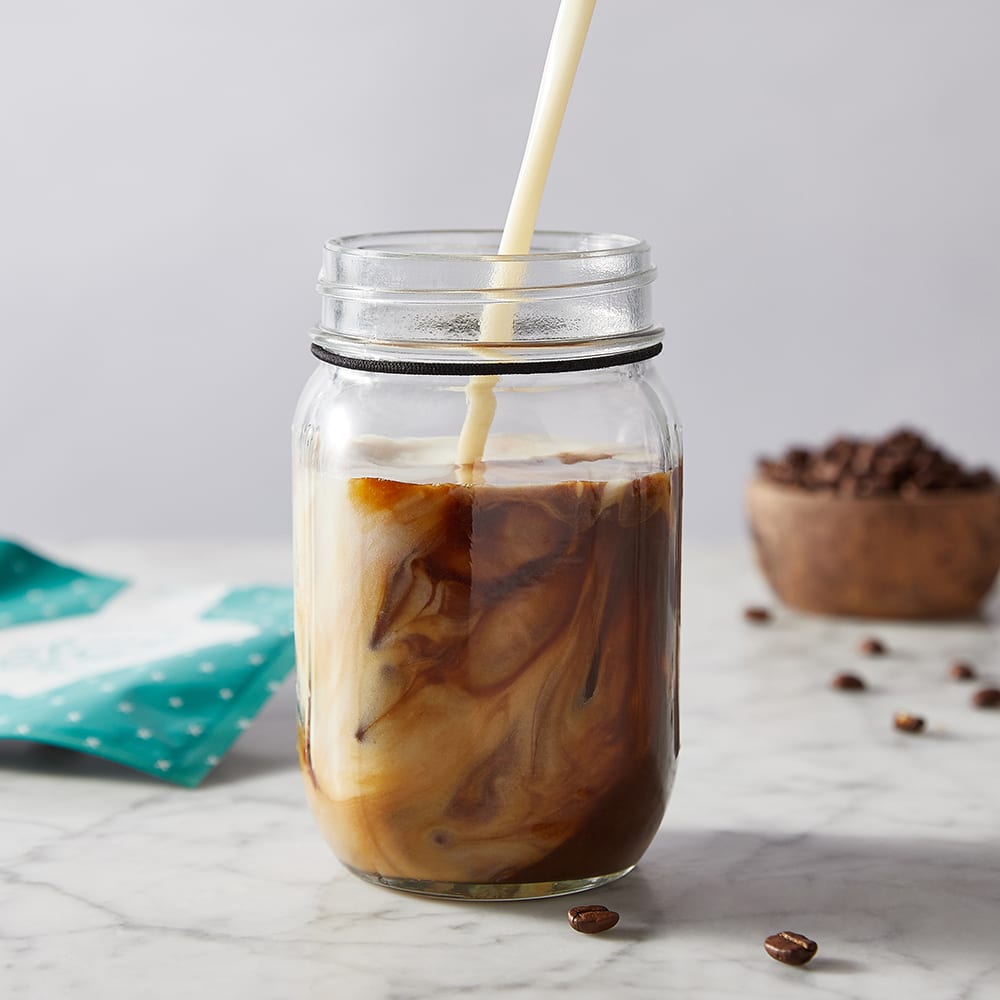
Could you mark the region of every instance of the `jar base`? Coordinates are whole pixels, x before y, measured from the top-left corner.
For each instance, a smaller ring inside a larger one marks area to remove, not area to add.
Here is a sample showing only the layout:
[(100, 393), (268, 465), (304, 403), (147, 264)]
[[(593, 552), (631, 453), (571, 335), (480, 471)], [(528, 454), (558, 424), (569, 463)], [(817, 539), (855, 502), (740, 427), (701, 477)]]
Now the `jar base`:
[(539, 899), (570, 895), (606, 885), (624, 877), (634, 869), (634, 865), (613, 873), (587, 878), (525, 883), (459, 883), (388, 877), (359, 870), (348, 865), (347, 870), (366, 882), (392, 889), (437, 898), (472, 901), (501, 901)]

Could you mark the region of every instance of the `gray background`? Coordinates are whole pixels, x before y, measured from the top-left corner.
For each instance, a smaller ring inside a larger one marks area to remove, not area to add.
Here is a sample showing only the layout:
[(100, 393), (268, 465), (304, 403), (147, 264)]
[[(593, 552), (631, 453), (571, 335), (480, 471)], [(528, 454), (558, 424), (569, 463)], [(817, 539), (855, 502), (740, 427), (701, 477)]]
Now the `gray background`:
[[(312, 288), (324, 237), (371, 229), (501, 225), (518, 164), (556, 4), (554, 0), (276, 0), (266, 3), (5, 0), (0, 15), (0, 276), (0, 534), (55, 538), (119, 535), (280, 536), (288, 531), (289, 425), (298, 390), (311, 368), (307, 332), (319, 309)], [(970, 460), (1000, 463), (995, 385), (1000, 363), (1000, 135), (998, 128), (1000, 4), (993, 0), (600, 0), (542, 212), (542, 226), (630, 232), (652, 241), (659, 262), (658, 313), (670, 334), (661, 366), (685, 419), (687, 451), (686, 529), (695, 536), (737, 536), (742, 530), (740, 491), (756, 453), (846, 430), (870, 432), (913, 421)]]

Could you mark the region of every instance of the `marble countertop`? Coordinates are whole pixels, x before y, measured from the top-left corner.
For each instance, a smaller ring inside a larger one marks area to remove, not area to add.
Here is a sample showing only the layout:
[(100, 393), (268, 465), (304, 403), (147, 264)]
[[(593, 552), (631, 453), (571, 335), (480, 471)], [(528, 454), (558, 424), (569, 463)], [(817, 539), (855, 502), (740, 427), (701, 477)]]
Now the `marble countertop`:
[[(438, 902), (368, 886), (341, 869), (316, 830), (307, 809), (295, 759), (293, 690), (289, 680), (202, 787), (186, 791), (68, 751), (14, 742), (0, 743), (0, 995), (6, 1000), (80, 998), (367, 998), (508, 997), (879, 998), (982, 1000), (1000, 997), (1000, 713), (970, 708), (973, 686), (946, 679), (947, 664), (958, 656), (976, 662), (987, 680), (1000, 683), (1000, 615), (994, 600), (990, 621), (941, 626), (878, 625), (820, 620), (779, 611), (768, 626), (746, 623), (741, 608), (767, 597), (743, 550), (691, 546), (686, 550), (682, 668), (682, 744), (677, 781), (661, 832), (633, 875), (612, 886), (570, 899), (492, 904)], [(281, 583), (290, 577), (288, 552), (281, 545), (96, 543), (48, 546), (49, 553), (99, 569), (158, 581), (214, 579)], [(820, 955), (804, 969), (779, 965), (762, 952), (763, 937), (787, 928), (817, 939)], [(566, 923), (567, 907), (597, 901), (621, 912), (620, 926), (598, 937), (575, 934)], [(917, 737), (893, 731), (890, 717), (899, 709), (926, 715), (929, 729)], [(833, 691), (829, 679), (844, 669), (863, 673), (872, 689), (856, 694)], [(867, 660), (856, 651), (860, 638), (873, 632), (889, 644), (889, 656)]]

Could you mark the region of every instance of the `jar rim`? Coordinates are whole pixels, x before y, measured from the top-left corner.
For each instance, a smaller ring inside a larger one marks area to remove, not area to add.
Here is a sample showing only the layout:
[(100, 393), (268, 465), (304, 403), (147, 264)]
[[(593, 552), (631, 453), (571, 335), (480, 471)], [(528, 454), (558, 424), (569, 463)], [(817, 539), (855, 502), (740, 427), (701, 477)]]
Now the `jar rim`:
[(323, 248), (336, 255), (374, 260), (402, 260), (425, 259), (488, 263), (592, 260), (648, 252), (650, 248), (645, 240), (623, 234), (582, 232), (565, 230), (536, 230), (532, 243), (578, 245), (578, 249), (533, 249), (527, 254), (504, 254), (467, 250), (463, 251), (446, 244), (441, 248), (434, 248), (434, 241), (459, 240), (480, 241), (483, 246), (498, 246), (503, 232), (495, 229), (441, 229), (437, 230), (406, 230), (374, 232), (329, 238)]
[(604, 350), (631, 351), (644, 349), (663, 335), (652, 323), (650, 286), (657, 272), (647, 242), (630, 236), (550, 230), (536, 231), (529, 255), (502, 255), (495, 252), (502, 234), (497, 230), (445, 229), (371, 233), (333, 238), (325, 242), (318, 286), (322, 302), (321, 320), (313, 338), (322, 349), (341, 356), (378, 351), (385, 361), (394, 350), (411, 353), (435, 344), (436, 361), (450, 351), (483, 362), (482, 323), (493, 308), (511, 330), (506, 348), (493, 336), (491, 351), (535, 355), (539, 350), (592, 353), (596, 341)]

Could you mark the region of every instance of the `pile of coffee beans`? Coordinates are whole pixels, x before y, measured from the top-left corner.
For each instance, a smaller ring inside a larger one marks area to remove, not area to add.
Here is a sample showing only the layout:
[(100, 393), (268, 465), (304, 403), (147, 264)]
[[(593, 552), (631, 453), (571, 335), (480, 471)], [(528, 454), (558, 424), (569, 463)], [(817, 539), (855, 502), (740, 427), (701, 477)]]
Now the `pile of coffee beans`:
[(875, 441), (840, 436), (819, 450), (793, 446), (779, 459), (761, 458), (758, 465), (760, 474), (766, 481), (810, 491), (825, 491), (848, 497), (866, 498), (899, 496), (908, 497), (949, 490), (976, 491), (995, 487), (997, 479), (989, 468), (968, 469), (913, 430), (902, 429)]

